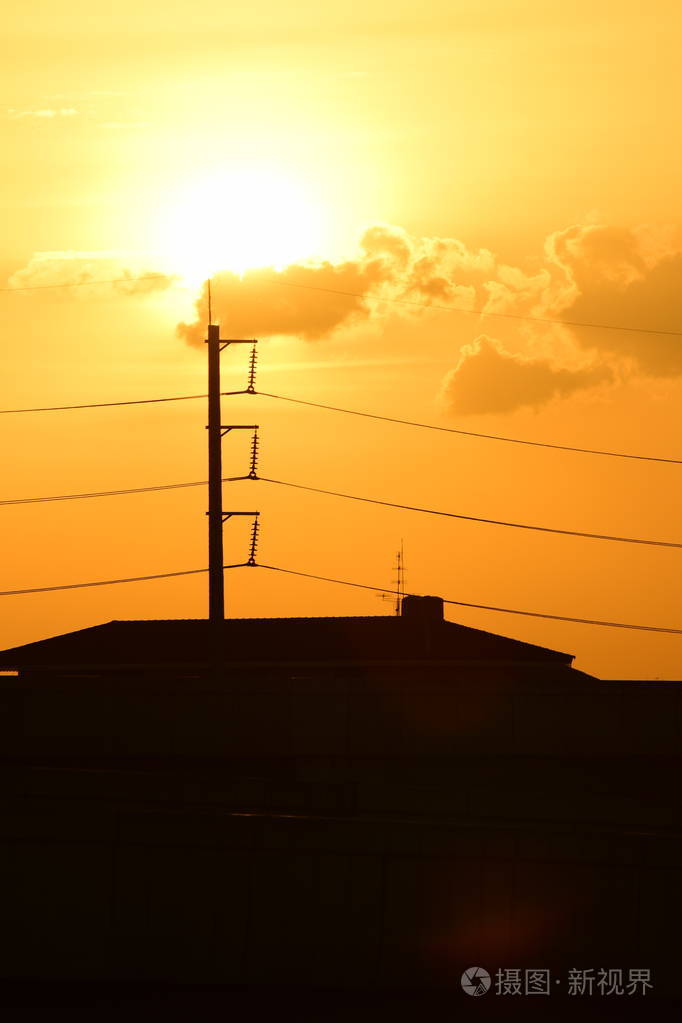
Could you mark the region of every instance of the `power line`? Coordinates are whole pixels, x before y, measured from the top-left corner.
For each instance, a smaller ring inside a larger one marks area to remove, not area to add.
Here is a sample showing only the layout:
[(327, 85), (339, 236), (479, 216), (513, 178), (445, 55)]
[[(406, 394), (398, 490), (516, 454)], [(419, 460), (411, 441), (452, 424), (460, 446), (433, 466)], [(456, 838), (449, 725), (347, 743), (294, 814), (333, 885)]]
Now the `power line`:
[[(444, 598), (444, 603), (479, 610), (484, 610), (572, 623), (678, 635), (682, 635), (682, 629), (580, 618), (473, 603)], [(0, 591), (0, 596), (9, 596), (51, 592), (170, 578), (205, 573), (207, 568), (195, 569), (133, 577), (12, 590)], [(376, 592), (387, 592), (395, 593), (399, 591), (387, 589), (385, 585), (375, 586), (269, 565), (247, 563), (223, 566), (225, 570), (243, 567), (256, 567), (320, 581), (328, 582)]]
[[(682, 331), (665, 330), (599, 323), (588, 321), (580, 321), (520, 314), (497, 312), (481, 308), (470, 309), (454, 306), (448, 306), (414, 300), (391, 298), (360, 292), (356, 292), (273, 278), (269, 282), (279, 286), (295, 288), (348, 297), (365, 299), (370, 298), (385, 304), (430, 309), (451, 313), (492, 317), (529, 322), (534, 322), (589, 329), (597, 329), (623, 332), (682, 337)], [(125, 277), (61, 283), (0, 288), (0, 293), (7, 293), (103, 285), (107, 284), (128, 283), (158, 278), (177, 280), (174, 275), (157, 272), (133, 277)]]
[[(328, 490), (292, 482), (273, 479), (250, 474), (242, 476), (223, 478), (223, 482), (254, 480), (365, 503), (468, 521), (576, 537), (637, 544), (678, 549), (682, 548), (682, 543), (600, 534), (498, 520), (415, 506)], [(98, 498), (116, 496), (124, 496), (206, 486), (208, 481), (190, 481), (178, 483), (93, 492), (0, 500), (0, 507)]]
[(651, 461), (681, 465), (682, 460), (655, 456), (633, 454), (549, 443), (471, 431), (400, 419), (372, 413), (348, 409), (272, 393), (257, 391), (258, 395), (317, 408), (414, 427), (478, 438), (565, 451), (645, 461)]
[(0, 506), (11, 506), (64, 501), (127, 495), (196, 487), (206, 485), (208, 481), (192, 481), (180, 483), (132, 488), (94, 492), (33, 497), (25, 498), (0, 500)]
[(682, 549), (682, 543), (635, 538), (555, 528), (493, 519), (396, 503), (362, 496), (348, 494), (280, 480), (258, 477), (261, 481), (336, 497), (404, 510), (493, 525), (585, 538), (670, 548)]
[(13, 414), (58, 411), (63, 411), (98, 408), (137, 405), (199, 399), (206, 398), (206, 394), (187, 395), (119, 401), (44, 407), (23, 408), (15, 409), (0, 409), (0, 414)]
[(433, 309), (450, 313), (456, 312), (468, 315), (490, 316), (499, 318), (585, 328), (682, 337), (682, 331), (664, 330), (626, 326), (534, 316), (525, 314), (495, 312), (484, 309), (466, 309), (459, 307), (434, 304), (405, 299), (391, 299), (376, 295), (330, 288), (288, 281), (272, 279), (272, 283), (287, 287), (299, 288), (356, 298), (371, 299), (388, 304)]
[[(235, 396), (243, 394), (255, 394), (260, 396), (341, 413), (418, 428), (464, 436), (556, 450), (641, 461), (649, 461), (669, 464), (682, 465), (682, 459), (619, 452), (550, 443), (472, 431), (401, 419), (353, 409), (349, 409), (273, 393), (253, 390), (240, 390), (231, 392), (222, 392), (222, 396)], [(0, 409), (0, 414), (15, 414), (127, 406), (178, 401), (203, 399), (208, 398), (206, 394), (185, 395), (133, 400), (30, 408)]]
[[(145, 581), (198, 574), (208, 572), (207, 568), (196, 569), (125, 578), (56, 585), (4, 591), (0, 591), (0, 597), (67, 590)], [(245, 567), (246, 563), (241, 563), (236, 565), (224, 565), (223, 569), (229, 569), (241, 567)]]
[[(682, 635), (682, 629), (678, 629), (655, 626), (634, 624), (556, 615), (460, 601), (444, 598), (444, 603), (474, 609), (539, 618), (564, 622), (651, 632)], [(397, 593), (397, 591), (388, 589), (384, 586), (379, 587), (274, 566), (258, 564), (257, 567), (320, 581), (334, 583), (377, 592), (384, 592)]]
[[(123, 496), (179, 489), (190, 488), (208, 485), (208, 481), (204, 480), (132, 488), (128, 488), (104, 491), (57, 495), (41, 496), (0, 500), (0, 507), (88, 499), (115, 496)], [(222, 482), (233, 482), (257, 478), (251, 475), (223, 478)]]
[[(207, 394), (197, 394), (121, 401), (42, 407), (32, 407), (13, 409), (0, 409), (0, 414), (14, 414), (57, 411), (64, 411), (137, 405), (201, 399), (207, 399)], [(222, 396), (234, 396), (253, 392), (244, 389), (239, 391), (221, 392)]]
[(162, 278), (174, 282), (178, 279), (174, 275), (156, 272), (142, 275), (122, 277), (111, 279), (86, 280), (68, 283), (64, 282), (52, 284), (10, 287), (0, 288), (0, 293), (7, 293), (68, 288), (121, 283), (133, 283), (146, 280)]

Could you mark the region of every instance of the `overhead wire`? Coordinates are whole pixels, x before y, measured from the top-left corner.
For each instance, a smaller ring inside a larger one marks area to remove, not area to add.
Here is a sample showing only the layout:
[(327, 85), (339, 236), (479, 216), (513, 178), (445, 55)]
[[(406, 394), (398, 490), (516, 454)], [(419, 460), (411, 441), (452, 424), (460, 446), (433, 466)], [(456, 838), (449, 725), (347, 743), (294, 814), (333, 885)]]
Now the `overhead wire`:
[[(319, 292), (352, 298), (371, 299), (383, 304), (430, 309), (443, 312), (492, 317), (519, 321), (534, 322), (587, 329), (596, 329), (623, 332), (682, 337), (682, 331), (622, 325), (606, 324), (598, 322), (574, 320), (495, 311), (484, 308), (468, 308), (407, 299), (394, 298), (342, 289), (338, 289), (281, 279), (273, 276), (268, 282), (279, 286)], [(0, 288), (0, 293), (6, 293), (63, 289), (110, 284), (125, 283), (162, 278), (178, 281), (174, 275), (157, 272), (143, 275), (38, 285), (22, 285)]]
[[(438, 426), (323, 404), (254, 390), (222, 393), (258, 393), (265, 397), (398, 424), (479, 438), (580, 453), (682, 465), (682, 460), (554, 444)], [(317, 488), (263, 477), (263, 481), (332, 496), (406, 510), (502, 526), (587, 538), (674, 548), (682, 548), (682, 544), (569, 530), (496, 520), (407, 505)], [(377, 300), (391, 304), (417, 306), (445, 311), (565, 325), (570, 326), (682, 337), (682, 331), (661, 330), (505, 313), (438, 305), (407, 300), (381, 298)], [(682, 635), (682, 630), (660, 627), (555, 615), (445, 599), (445, 603), (475, 609), (590, 625)], [(202, 573), (208, 569), (195, 569), (176, 572), (44, 587), (0, 591), (0, 596), (37, 593), (160, 579)], [(197, 394), (147, 399), (0, 410), (0, 414), (57, 411), (157, 403), (207, 398), (205, 394)], [(0, 504), (22, 504), (110, 496), (175, 489), (205, 485), (205, 480), (192, 482), (121, 490), (9, 500)], [(160, 273), (103, 280), (0, 289), (4, 292), (27, 291), (131, 282), (168, 276)], [(376, 587), (263, 564), (266, 569), (309, 578), (381, 592), (388, 592), (385, 587)], [(342, 295), (364, 298), (364, 294), (277, 280), (278, 284)], [(223, 567), (227, 569), (255, 565), (252, 561)]]
[(628, 453), (543, 442), (493, 434), (471, 431), (408, 420), (330, 405), (257, 390), (258, 395), (297, 404), (413, 427), (477, 438), (578, 453), (637, 460), (650, 461), (682, 465), (682, 459)]
[(118, 401), (68, 405), (6, 409), (0, 409), (0, 414), (14, 414), (87, 409), (126, 406), (169, 402), (191, 400), (206, 398), (207, 394), (186, 395)]
[(273, 278), (272, 283), (286, 287), (300, 288), (348, 297), (368, 299), (385, 304), (416, 307), (452, 313), (453, 312), (469, 315), (491, 316), (498, 318), (584, 328), (682, 337), (682, 331), (650, 328), (644, 328), (556, 318), (542, 317), (525, 314), (504, 313), (480, 308), (465, 309), (461, 307), (440, 305), (435, 303), (420, 302), (416, 300), (390, 298), (378, 295), (331, 288)]
[[(467, 602), (442, 597), (443, 603), (474, 609), (539, 618), (572, 623), (642, 631), (682, 635), (682, 629), (591, 619), (514, 609), (504, 607)], [(315, 580), (349, 586), (377, 592), (406, 595), (413, 595), (384, 587), (377, 587), (366, 584), (324, 576), (276, 566), (266, 565), (259, 563), (256, 567)]]
[[(552, 614), (461, 601), (450, 598), (443, 598), (445, 604), (480, 610), (586, 625), (677, 635), (682, 635), (682, 630), (668, 627), (636, 624)], [(147, 581), (207, 573), (207, 568), (194, 569), (132, 577), (11, 590), (0, 591), (0, 597), (33, 594)], [(255, 567), (309, 579), (358, 588), (374, 592), (398, 594), (398, 590), (304, 572), (297, 570), (251, 562), (223, 566), (224, 570), (246, 567)]]
[[(325, 489), (298, 483), (250, 474), (241, 476), (223, 478), (222, 482), (259, 481), (325, 495), (398, 509), (485, 524), (591, 539), (677, 549), (682, 549), (682, 543), (595, 533), (501, 520), (405, 504)], [(205, 486), (209, 481), (191, 481), (185, 482), (105, 491), (8, 499), (0, 500), (0, 507), (131, 495)]]
[(161, 278), (176, 283), (178, 278), (173, 275), (157, 272), (147, 274), (106, 279), (85, 280), (38, 285), (22, 285), (0, 288), (0, 293), (6, 293), (60, 289), (121, 283), (132, 284), (138, 281), (157, 279)]
[[(74, 583), (0, 591), (0, 597), (50, 592), (111, 585), (138, 582), (204, 573), (208, 572), (208, 568), (196, 569), (162, 573), (132, 577)], [(245, 567), (246, 563), (240, 563), (235, 565), (223, 565), (224, 570), (241, 567)]]
[(572, 530), (500, 520), (404, 504), (324, 489), (291, 482), (263, 477), (256, 477), (261, 481), (336, 497), (404, 510), (486, 524), (584, 538), (669, 548), (682, 549), (682, 543), (678, 542), (644, 539)]
[[(203, 480), (130, 488), (117, 489), (102, 491), (8, 499), (0, 500), (0, 507), (56, 502), (118, 496), (122, 496), (204, 486), (208, 486), (208, 480)], [(252, 474), (234, 477), (223, 477), (221, 482), (232, 482), (256, 478)]]
[(43, 496), (0, 500), (0, 506), (12, 506), (56, 502), (138, 494), (177, 489), (191, 488), (206, 485), (208, 481), (192, 481), (187, 482), (131, 488), (92, 492)]
[[(565, 445), (466, 430), (398, 418), (354, 409), (350, 409), (274, 393), (244, 389), (236, 391), (220, 392), (224, 396), (233, 396), (249, 394), (360, 417), (439, 432), (469, 437), (577, 453), (619, 458), (624, 459), (682, 465), (682, 459), (588, 448), (572, 445)], [(109, 402), (8, 409), (0, 409), (0, 415), (115, 407), (203, 399), (207, 399), (207, 393)]]

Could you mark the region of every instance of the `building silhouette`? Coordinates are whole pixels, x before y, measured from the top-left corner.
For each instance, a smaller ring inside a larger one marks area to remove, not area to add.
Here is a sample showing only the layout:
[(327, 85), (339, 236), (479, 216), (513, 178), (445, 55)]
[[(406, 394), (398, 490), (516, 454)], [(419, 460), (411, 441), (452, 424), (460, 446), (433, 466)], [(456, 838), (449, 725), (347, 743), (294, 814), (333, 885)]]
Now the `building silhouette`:
[(0, 653), (2, 713), (4, 930), (0, 974), (6, 981), (50, 980), (244, 985), (272, 989), (293, 985), (340, 990), (461, 990), (460, 977), (468, 966), (546, 968), (563, 981), (572, 967), (650, 968), (656, 994), (675, 992), (682, 867), (678, 787), (682, 709), (677, 682), (601, 681), (574, 669), (571, 655), (445, 621), (441, 599), (407, 596), (400, 617), (318, 618), (110, 622)]

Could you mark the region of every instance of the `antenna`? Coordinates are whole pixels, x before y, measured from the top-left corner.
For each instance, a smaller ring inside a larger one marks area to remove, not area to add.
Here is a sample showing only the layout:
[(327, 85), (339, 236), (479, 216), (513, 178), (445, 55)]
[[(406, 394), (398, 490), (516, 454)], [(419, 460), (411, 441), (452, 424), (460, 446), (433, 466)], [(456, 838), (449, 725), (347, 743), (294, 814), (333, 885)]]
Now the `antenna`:
[(396, 616), (401, 616), (402, 602), (405, 595), (404, 547), (402, 538), (400, 542), (400, 547), (396, 554), (394, 565), (394, 569), (396, 574), (392, 581), (395, 587), (392, 592), (378, 594), (379, 599), (386, 601), (390, 600), (395, 601), (394, 606)]
[(207, 282), (208, 306), (208, 325), (211, 326), (212, 324), (212, 311), (211, 288), (211, 278), (209, 278)]
[(397, 592), (395, 607), (395, 612), (398, 617), (401, 614), (402, 602), (404, 595), (405, 580), (404, 559), (404, 543), (401, 537), (400, 548), (396, 555), (396, 577), (395, 581)]

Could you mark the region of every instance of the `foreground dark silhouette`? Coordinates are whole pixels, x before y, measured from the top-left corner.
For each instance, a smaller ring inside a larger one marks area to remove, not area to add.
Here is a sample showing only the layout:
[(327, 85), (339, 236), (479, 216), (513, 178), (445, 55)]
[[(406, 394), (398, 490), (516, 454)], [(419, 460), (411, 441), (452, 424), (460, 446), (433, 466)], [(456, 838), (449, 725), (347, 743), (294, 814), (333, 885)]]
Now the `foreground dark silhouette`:
[[(599, 681), (571, 668), (572, 656), (443, 621), (439, 599), (407, 597), (401, 617), (194, 621), (115, 622), (3, 652), (0, 667), (19, 674), (2, 677), (3, 929), (0, 969), (8, 1002), (45, 998), (164, 1001), (165, 992), (238, 1004), (245, 992), (276, 1003), (282, 991), (296, 992), (299, 1008), (309, 1000), (313, 1019), (332, 1018), (333, 1006), (393, 1005), (392, 1016), (434, 997), (471, 1011), (459, 979), (467, 967), (549, 971), (554, 987), (548, 997), (487, 992), (486, 1003), (511, 1012), (542, 1000), (555, 1019), (563, 1001), (586, 1012), (615, 1005), (621, 1015), (647, 999), (677, 996), (682, 846), (678, 797), (681, 711), (679, 683)], [(650, 969), (652, 988), (645, 993), (567, 996), (568, 972), (574, 969)]]

